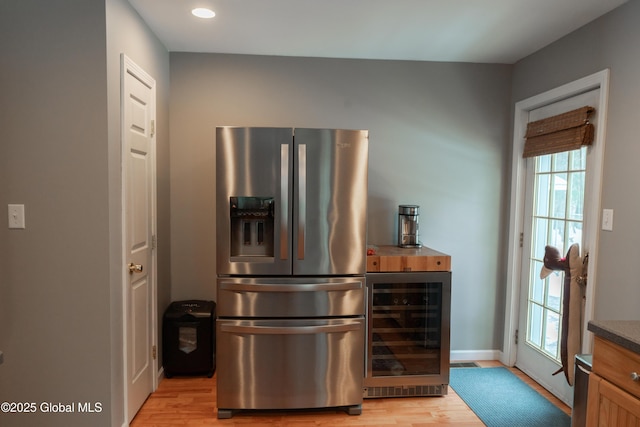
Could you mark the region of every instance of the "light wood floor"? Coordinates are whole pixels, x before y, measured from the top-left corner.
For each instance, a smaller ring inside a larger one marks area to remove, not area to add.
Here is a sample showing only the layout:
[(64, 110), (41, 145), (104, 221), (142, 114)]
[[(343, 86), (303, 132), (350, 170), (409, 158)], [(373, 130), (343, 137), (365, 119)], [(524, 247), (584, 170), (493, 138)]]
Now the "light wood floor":
[[(163, 426), (250, 426), (255, 427), (270, 426), (300, 427), (315, 426), (355, 426), (364, 427), (383, 426), (406, 427), (442, 426), (458, 426), (471, 427), (484, 425), (453, 390), (450, 386), (447, 396), (439, 397), (365, 399), (362, 408), (362, 414), (358, 416), (351, 416), (342, 411), (332, 410), (239, 412), (230, 419), (218, 420), (216, 409), (216, 383), (214, 378), (201, 377), (164, 379), (156, 391), (147, 400), (131, 424), (134, 427)], [(516, 368), (508, 368), (570, 416), (571, 409), (538, 385)], [(503, 366), (498, 362), (477, 362), (482, 367)]]

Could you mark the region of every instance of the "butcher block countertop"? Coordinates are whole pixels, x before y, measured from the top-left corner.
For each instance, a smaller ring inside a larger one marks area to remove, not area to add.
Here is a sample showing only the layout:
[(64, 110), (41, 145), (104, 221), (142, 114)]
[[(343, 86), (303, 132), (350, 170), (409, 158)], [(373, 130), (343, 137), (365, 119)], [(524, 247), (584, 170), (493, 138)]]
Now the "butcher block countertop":
[(450, 256), (427, 247), (415, 248), (402, 248), (392, 245), (376, 246), (375, 255), (367, 255), (367, 272), (399, 272), (422, 271), (451, 271), (451, 258)]

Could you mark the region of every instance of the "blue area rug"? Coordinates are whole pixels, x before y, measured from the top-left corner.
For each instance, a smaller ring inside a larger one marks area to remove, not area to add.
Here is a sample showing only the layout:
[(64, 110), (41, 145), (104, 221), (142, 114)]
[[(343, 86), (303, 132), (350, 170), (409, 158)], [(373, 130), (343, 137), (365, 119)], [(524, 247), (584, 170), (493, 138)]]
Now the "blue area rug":
[(570, 427), (571, 422), (570, 417), (507, 369), (502, 367), (494, 368), (451, 368), (450, 373), (450, 385), (487, 427)]

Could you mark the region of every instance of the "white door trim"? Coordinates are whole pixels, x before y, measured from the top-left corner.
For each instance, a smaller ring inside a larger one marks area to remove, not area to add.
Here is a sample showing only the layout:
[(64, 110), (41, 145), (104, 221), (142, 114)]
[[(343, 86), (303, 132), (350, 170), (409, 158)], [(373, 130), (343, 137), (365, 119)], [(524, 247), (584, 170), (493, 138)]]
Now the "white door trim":
[(527, 99), (515, 103), (512, 159), (511, 200), (508, 245), (505, 326), (501, 362), (508, 366), (514, 366), (516, 359), (515, 333), (518, 326), (519, 308), (522, 248), (520, 246), (520, 235), (523, 228), (524, 217), (523, 206), (525, 182), (525, 161), (522, 156), (524, 145), (524, 136), (528, 120), (529, 111), (587, 91), (599, 88), (600, 94), (598, 118), (599, 124), (596, 129), (595, 144), (589, 148), (592, 161), (589, 165), (592, 181), (586, 184), (591, 186), (590, 201), (585, 212), (585, 217), (589, 218), (585, 226), (588, 231), (588, 240), (584, 242), (581, 252), (589, 251), (588, 282), (586, 290), (585, 317), (583, 327), (583, 352), (591, 352), (592, 338), (587, 332), (587, 323), (593, 318), (596, 281), (597, 254), (599, 233), (598, 227), (600, 215), (602, 179), (608, 104), (609, 70), (604, 70)]
[[(122, 210), (121, 214), (122, 232), (122, 257), (121, 261), (122, 269), (121, 283), (122, 295), (122, 329), (123, 391), (122, 395), (125, 421), (128, 413), (128, 353), (129, 349), (127, 337), (129, 328), (127, 311), (128, 305), (128, 272), (125, 267), (128, 263), (127, 257), (126, 218), (125, 208), (127, 201), (125, 200), (128, 171), (125, 165), (126, 156), (124, 116), (125, 107), (124, 86), (125, 77), (127, 72), (154, 89), (151, 116), (155, 122), (156, 115), (155, 106), (155, 80), (127, 56), (122, 52), (121, 57), (120, 91), (121, 137), (121, 202)], [(158, 346), (157, 281), (157, 250), (153, 248), (151, 258), (150, 282), (151, 290), (151, 344), (156, 350)], [(156, 173), (156, 132), (153, 131), (151, 149), (151, 163), (153, 179), (151, 185), (151, 219), (152, 235), (157, 237), (157, 214)], [(158, 356), (152, 359), (152, 391), (156, 391), (158, 384)]]

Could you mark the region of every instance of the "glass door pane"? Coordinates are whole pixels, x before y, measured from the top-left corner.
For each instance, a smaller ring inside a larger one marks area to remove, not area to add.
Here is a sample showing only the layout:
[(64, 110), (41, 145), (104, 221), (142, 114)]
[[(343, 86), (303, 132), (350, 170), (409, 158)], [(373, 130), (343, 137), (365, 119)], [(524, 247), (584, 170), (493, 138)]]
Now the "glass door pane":
[(373, 290), (371, 318), (372, 331), (371, 344), (372, 376), (436, 375), (440, 373), (441, 359), (442, 283), (373, 283)]
[(531, 249), (529, 258), (530, 266), (530, 276), (529, 280), (527, 330), (526, 340), (527, 344), (554, 360), (560, 361), (560, 343), (564, 273), (557, 270), (544, 279), (540, 279), (539, 274), (542, 267), (546, 245), (554, 246), (563, 254), (574, 243), (582, 244), (582, 236), (586, 158), (586, 147), (578, 150), (536, 157), (535, 162), (534, 191)]

